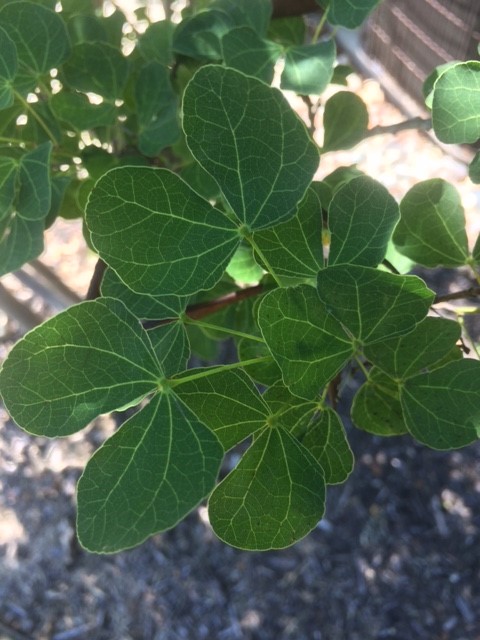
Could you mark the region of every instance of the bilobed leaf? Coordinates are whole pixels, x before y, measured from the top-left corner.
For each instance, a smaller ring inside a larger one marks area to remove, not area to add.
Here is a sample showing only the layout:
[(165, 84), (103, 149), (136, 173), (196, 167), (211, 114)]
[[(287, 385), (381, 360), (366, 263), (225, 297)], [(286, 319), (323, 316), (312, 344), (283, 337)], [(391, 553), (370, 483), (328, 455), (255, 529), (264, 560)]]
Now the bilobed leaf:
[(432, 106), (432, 123), (434, 131), (439, 140), (445, 143), (475, 143), (480, 137), (480, 61), (469, 61), (454, 65), (441, 74), (435, 83)]
[(50, 208), (51, 198), (51, 185), (49, 173), (49, 164), (52, 147), (52, 142), (46, 142), (35, 149), (23, 155), (19, 167), (19, 177), (20, 185), (17, 203), (17, 210), (19, 215), (26, 220), (39, 220), (45, 218)]
[(318, 152), (305, 127), (278, 90), (266, 86), (263, 82), (234, 70), (214, 65), (201, 67), (186, 87), (183, 105), (183, 124), (189, 148), (196, 159), (217, 181), (227, 202), (239, 220), (254, 230), (272, 226), (293, 216), (298, 202), (303, 196), (318, 166)]
[(405, 379), (438, 362), (452, 351), (461, 334), (460, 326), (457, 322), (442, 318), (428, 317), (415, 327), (413, 331), (406, 335), (389, 339), (373, 345), (367, 346), (364, 351), (366, 357), (377, 366), (393, 377)]
[(15, 199), (18, 164), (15, 159), (8, 157), (0, 157), (0, 220), (4, 218), (11, 213), (11, 208)]
[(174, 24), (168, 20), (164, 20), (150, 24), (142, 35), (138, 39), (137, 46), (142, 56), (147, 62), (154, 61), (167, 65), (171, 63), (173, 58), (172, 51), (172, 39), (175, 28)]
[(246, 74), (257, 78), (268, 84), (272, 82), (274, 71), (274, 66), (282, 51), (280, 46), (268, 40), (261, 38), (252, 28), (246, 27), (238, 27), (225, 34), (222, 39), (222, 50), (224, 62), (227, 67), (233, 68)]
[(17, 70), (17, 54), (15, 44), (4, 29), (0, 27), (0, 110), (10, 107), (13, 103), (14, 99), (13, 87), (12, 86)]
[(44, 220), (26, 220), (20, 217), (16, 212), (12, 212), (8, 217), (3, 220), (0, 226), (0, 276), (19, 269), (25, 263), (37, 257), (42, 253), (44, 246), (43, 242)]
[(112, 103), (91, 104), (86, 95), (79, 93), (68, 93), (64, 90), (52, 96), (51, 103), (52, 110), (58, 118), (74, 128), (76, 130), (82, 131), (102, 126), (108, 126), (114, 124), (116, 119), (116, 108)]
[(306, 433), (299, 437), (300, 442), (306, 447), (319, 463), (324, 471), (326, 484), (336, 484), (344, 482), (353, 470), (354, 458), (346, 437), (345, 431), (338, 415), (333, 409), (326, 408), (312, 415)]
[(86, 221), (93, 244), (106, 263), (114, 269), (125, 284), (134, 291), (151, 295), (189, 295), (211, 287), (220, 279), (231, 256), (238, 244), (239, 238), (235, 225), (196, 193), (180, 178), (169, 170), (141, 167), (120, 167), (107, 172), (97, 183), (90, 195), (86, 211)]
[(112, 269), (108, 268), (105, 272), (101, 285), (101, 291), (103, 296), (112, 297), (120, 299), (131, 312), (139, 318), (144, 319), (158, 320), (178, 318), (181, 313), (185, 311), (189, 298), (174, 295), (166, 296), (159, 296), (155, 297), (147, 294), (140, 294), (136, 293), (127, 287)]
[[(359, 27), (373, 9), (378, 5), (381, 0), (330, 0), (329, 5), (328, 21), (333, 25), (337, 25), (352, 29)], [(316, 0), (321, 6), (324, 0)]]
[(272, 354), (282, 371), (284, 382), (294, 394), (306, 398), (315, 398), (326, 384), (337, 374), (353, 355), (354, 351), (353, 342), (342, 328), (341, 324), (330, 315), (320, 300), (314, 288), (306, 285), (295, 287), (275, 290), (266, 295), (259, 306), (258, 321), (264, 338)]
[(318, 272), (324, 265), (322, 241), (322, 212), (321, 191), (318, 187), (321, 183), (313, 183), (309, 187), (293, 218), (272, 228), (262, 230), (254, 234), (254, 241), (277, 276), (308, 278), (315, 277)]
[[(194, 414), (215, 433), (225, 450), (229, 449), (260, 429), (265, 426), (268, 413), (268, 408), (249, 376), (243, 370), (227, 370), (205, 377), (185, 382), (175, 387), (175, 392)], [(188, 370), (188, 377), (200, 370)]]
[(178, 108), (177, 99), (170, 82), (170, 70), (165, 66), (157, 62), (151, 62), (142, 68), (138, 74), (135, 89), (135, 96), (139, 126), (139, 148), (142, 153), (150, 157), (156, 156), (166, 147), (174, 143), (178, 138), (180, 134), (177, 112)]
[(468, 241), (465, 228), (465, 216), (460, 196), (455, 187), (442, 179), (431, 179), (414, 185), (403, 198), (400, 204), (401, 218), (393, 236), (393, 241), (400, 252), (416, 262), (427, 267), (464, 265), (468, 257)]
[(319, 297), (329, 314), (339, 322), (352, 337), (364, 345), (382, 341), (390, 337), (406, 334), (413, 330), (418, 323), (425, 318), (434, 298), (434, 294), (421, 279), (414, 276), (400, 276), (367, 267), (352, 265), (330, 267), (319, 272), (317, 279)]
[(324, 137), (323, 152), (346, 149), (350, 149), (364, 139), (368, 128), (369, 117), (367, 107), (361, 98), (353, 93), (348, 91), (340, 91), (331, 96), (325, 104), (323, 120), (324, 132)]
[(0, 23), (15, 45), (18, 59), (18, 70), (19, 74), (37, 77), (53, 68), (57, 68), (68, 56), (70, 52), (70, 43), (65, 25), (59, 14), (38, 4), (24, 1), (6, 3), (0, 10)]
[(127, 81), (129, 66), (129, 62), (117, 48), (105, 42), (89, 42), (76, 45), (72, 50), (72, 54), (62, 68), (66, 84), (70, 87), (85, 92), (92, 92), (111, 100), (121, 98)]
[(0, 386), (5, 404), (13, 419), (28, 432), (49, 437), (64, 436), (76, 432), (100, 414), (113, 410), (154, 390), (158, 379), (162, 374), (148, 338), (138, 321), (121, 302), (110, 298), (102, 298), (95, 301), (80, 303), (57, 315), (29, 333), (15, 345), (6, 360), (0, 375)]
[(465, 359), (460, 361), (450, 363), (443, 367), (427, 373), (423, 373), (410, 379), (402, 386), (400, 398), (407, 428), (416, 439), (430, 447), (443, 450), (459, 448), (476, 440), (480, 435), (480, 361)]
[(184, 55), (192, 58), (216, 61), (221, 60), (222, 56), (221, 40), (228, 31), (236, 26), (231, 16), (223, 12), (212, 9), (211, 10), (200, 12), (192, 16), (185, 19), (177, 26), (173, 35), (172, 48), (175, 53)]
[(340, 188), (334, 195), (328, 210), (328, 225), (331, 232), (331, 245), (329, 259), (329, 265), (342, 264), (357, 264), (367, 266), (377, 266), (385, 256), (390, 238), (399, 218), (399, 210), (396, 201), (380, 183), (366, 176), (352, 179)]
[(375, 435), (384, 436), (404, 435), (407, 431), (399, 398), (399, 385), (382, 371), (374, 367), (370, 372), (367, 382), (362, 385), (356, 394), (352, 403), (351, 414), (352, 421), (359, 429)]
[(159, 326), (147, 331), (154, 350), (163, 372), (166, 377), (172, 376), (186, 369), (190, 355), (190, 346), (186, 328), (182, 322), (177, 320)]
[(336, 53), (335, 41), (331, 39), (326, 41), (309, 44), (304, 44), (288, 48), (286, 53), (285, 64), (281, 79), (281, 85), (282, 89), (294, 91), (300, 95), (321, 94), (328, 85), (332, 77)]
[(469, 166), (469, 176), (471, 181), (476, 184), (480, 184), (480, 151), (476, 153), (476, 154)]
[(251, 550), (281, 549), (290, 546), (308, 534), (315, 526), (323, 515), (325, 498), (325, 482), (323, 470), (311, 453), (283, 428), (267, 428), (253, 443), (237, 465), (215, 489), (209, 499), (209, 516), (213, 529), (218, 537), (234, 547)]
[(88, 550), (100, 553), (110, 553), (138, 545), (153, 534), (171, 528), (190, 512), (213, 488), (223, 455), (223, 450), (215, 436), (172, 394), (158, 394), (150, 403), (126, 422), (90, 459), (78, 484), (78, 506), (77, 529), (80, 542)]

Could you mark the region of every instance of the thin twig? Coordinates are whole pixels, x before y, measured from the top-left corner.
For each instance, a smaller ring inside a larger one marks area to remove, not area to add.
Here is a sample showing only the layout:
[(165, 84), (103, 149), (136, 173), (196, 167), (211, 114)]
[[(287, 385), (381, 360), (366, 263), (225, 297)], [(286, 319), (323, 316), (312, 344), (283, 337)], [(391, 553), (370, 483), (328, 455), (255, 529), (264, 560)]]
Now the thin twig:
[(405, 130), (414, 129), (426, 131), (432, 128), (432, 123), (431, 118), (416, 117), (397, 123), (383, 126), (379, 125), (370, 129), (366, 132), (365, 137), (369, 137), (386, 134), (394, 134)]
[(101, 296), (100, 288), (101, 282), (107, 266), (105, 262), (99, 258), (95, 266), (94, 270), (89, 286), (85, 299), (88, 300), (94, 300)]
[(470, 287), (470, 288), (456, 292), (442, 295), (436, 295), (435, 299), (433, 304), (437, 304), (443, 302), (460, 299), (480, 297), (480, 287)]

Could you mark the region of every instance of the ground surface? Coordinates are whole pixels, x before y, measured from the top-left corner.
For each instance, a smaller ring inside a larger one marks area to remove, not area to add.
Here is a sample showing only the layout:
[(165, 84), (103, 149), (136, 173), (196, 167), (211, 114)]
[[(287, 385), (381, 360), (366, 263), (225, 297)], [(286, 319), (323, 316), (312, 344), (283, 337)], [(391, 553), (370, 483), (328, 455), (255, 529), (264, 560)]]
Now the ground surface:
[[(310, 536), (289, 550), (254, 555), (228, 548), (214, 538), (201, 508), (172, 531), (155, 537), (138, 549), (107, 557), (88, 555), (74, 541), (75, 484), (87, 459), (113, 427), (104, 419), (88, 431), (58, 442), (29, 437), (7, 421), (5, 413), (0, 416), (5, 425), (0, 437), (0, 640), (174, 640), (178, 639), (241, 640), (410, 640), (480, 640), (480, 444), (452, 453), (433, 452), (413, 443), (408, 437), (381, 440), (348, 428), (357, 463), (353, 474), (345, 486), (330, 488), (326, 518)], [(479, 232), (479, 195), (468, 182), (464, 165), (444, 155), (417, 132), (405, 132), (397, 136), (373, 138), (333, 161), (326, 156), (321, 165), (322, 176), (339, 164), (358, 163), (367, 173), (383, 181), (399, 199), (414, 182), (434, 176), (457, 180), (468, 211), (472, 238)], [(94, 259), (84, 252), (78, 225), (60, 223), (50, 233), (56, 239), (45, 258), (77, 292), (84, 293)], [(376, 83), (356, 81), (356, 89), (368, 102), (372, 115), (371, 126), (396, 121), (402, 117), (384, 101)], [(15, 329), (5, 323), (3, 353), (9, 345)], [(444, 291), (462, 284), (443, 279), (438, 284)], [(19, 296), (29, 296), (19, 288)]]

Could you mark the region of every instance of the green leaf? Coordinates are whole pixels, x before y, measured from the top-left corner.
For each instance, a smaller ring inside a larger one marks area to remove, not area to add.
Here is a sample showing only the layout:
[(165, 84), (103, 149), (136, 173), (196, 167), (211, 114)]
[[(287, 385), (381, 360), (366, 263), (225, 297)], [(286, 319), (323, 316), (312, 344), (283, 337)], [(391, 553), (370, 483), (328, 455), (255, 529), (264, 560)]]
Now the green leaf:
[(306, 29), (304, 20), (302, 16), (298, 16), (294, 17), (290, 17), (273, 19), (270, 23), (268, 28), (267, 35), (268, 39), (278, 43), (284, 47), (299, 45), (303, 44), (305, 40), (305, 35)]
[(19, 269), (25, 263), (39, 256), (42, 252), (44, 248), (43, 240), (44, 222), (36, 220), (32, 221), (26, 220), (22, 218), (16, 213), (12, 213), (9, 217), (4, 220), (0, 229), (0, 276)]
[[(373, 9), (378, 5), (381, 0), (330, 0), (329, 5), (328, 21), (333, 25), (337, 25), (352, 29), (359, 27)], [(317, 0), (318, 4), (322, 5), (321, 1)]]
[(158, 379), (162, 374), (148, 338), (138, 321), (121, 302), (108, 298), (78, 304), (50, 319), (17, 342), (7, 358), (0, 374), (0, 388), (6, 406), (12, 417), (22, 428), (31, 433), (51, 437), (64, 436), (76, 432), (101, 413), (109, 412), (130, 401), (144, 396), (156, 388)]
[(273, 271), (277, 276), (284, 277), (310, 278), (315, 277), (319, 270), (323, 268), (324, 264), (322, 240), (322, 208), (320, 183), (313, 182), (309, 187), (295, 214), (291, 219), (272, 228), (259, 231), (254, 234), (254, 240)]
[(211, 524), (217, 536), (225, 542), (235, 547), (251, 550), (281, 549), (293, 544), (306, 535), (315, 527), (324, 512), (325, 494), (325, 482), (322, 468), (308, 450), (283, 428), (267, 428), (252, 444), (233, 471), (215, 488), (209, 500), (209, 515)]
[(353, 179), (340, 187), (333, 197), (328, 210), (328, 224), (331, 234), (331, 245), (329, 257), (329, 265), (342, 264), (355, 264), (367, 266), (377, 266), (385, 256), (392, 232), (399, 219), (399, 209), (395, 200), (383, 186), (375, 180), (366, 176)]
[(139, 151), (149, 157), (156, 156), (166, 147), (174, 143), (180, 137), (180, 130), (177, 113), (178, 109), (177, 99), (170, 82), (170, 70), (165, 66), (156, 62), (152, 62), (141, 68), (135, 86), (135, 97), (139, 127)]
[(50, 155), (52, 148), (52, 142), (46, 142), (35, 149), (23, 155), (19, 167), (19, 174), (20, 186), (18, 195), (17, 208), (18, 214), (23, 218), (27, 220), (40, 220), (45, 218), (49, 211), (51, 203), (51, 184), (49, 172)]
[(14, 101), (13, 83), (17, 70), (17, 54), (15, 44), (4, 29), (0, 28), (0, 109), (11, 107)]
[(438, 78), (448, 69), (454, 65), (458, 64), (459, 60), (455, 60), (437, 66), (434, 70), (426, 79), (423, 84), (422, 88), (422, 92), (425, 99), (425, 105), (430, 109), (432, 109), (433, 98), (434, 92), (434, 86)]
[(474, 258), (475, 262), (480, 263), (480, 233), (476, 241), (472, 254), (473, 258)]
[(476, 154), (469, 166), (469, 176), (471, 181), (476, 184), (480, 184), (480, 151), (476, 153)]
[(326, 484), (338, 484), (344, 482), (353, 470), (354, 460), (353, 454), (348, 443), (344, 429), (338, 414), (329, 407), (313, 415), (304, 436), (297, 436), (302, 444), (306, 447), (319, 463), (324, 471)]
[(149, 25), (144, 33), (139, 37), (137, 46), (143, 58), (148, 62), (155, 61), (165, 65), (171, 64), (173, 60), (172, 47), (172, 43), (173, 33), (175, 29), (175, 25), (171, 22), (167, 20), (163, 20)]
[(353, 355), (354, 351), (353, 343), (341, 326), (326, 310), (314, 288), (306, 285), (295, 287), (275, 290), (267, 294), (259, 305), (258, 322), (264, 338), (272, 354), (282, 371), (284, 382), (294, 394), (306, 398), (315, 398), (321, 390), (343, 367)]
[(282, 51), (280, 46), (270, 41), (263, 39), (252, 29), (248, 27), (239, 27), (226, 33), (222, 39), (222, 46), (223, 58), (226, 66), (233, 68), (246, 74), (257, 78), (268, 84), (272, 82), (274, 74), (274, 66)]
[(42, 74), (60, 66), (70, 53), (70, 45), (67, 31), (64, 23), (59, 14), (33, 2), (20, 1), (7, 3), (0, 10), (0, 23), (16, 46), (19, 74), (37, 77)]
[(78, 506), (77, 529), (80, 542), (88, 550), (100, 553), (111, 553), (136, 546), (155, 533), (171, 528), (190, 512), (213, 488), (223, 455), (223, 450), (214, 435), (172, 394), (159, 394), (144, 408), (127, 421), (90, 459), (78, 484)]
[(244, 244), (241, 244), (233, 256), (226, 270), (227, 274), (234, 279), (234, 280), (243, 284), (254, 284), (259, 282), (263, 276), (264, 272), (257, 264), (254, 259), (251, 247)]
[(111, 45), (103, 42), (88, 43), (79, 44), (73, 47), (71, 55), (62, 69), (66, 84), (71, 88), (86, 92), (92, 92), (111, 100), (122, 98), (128, 75), (129, 67), (129, 62), (118, 49)]
[(177, 26), (173, 35), (172, 48), (175, 53), (184, 55), (192, 58), (216, 61), (221, 60), (222, 56), (221, 42), (222, 38), (228, 31), (236, 26), (232, 18), (228, 15), (220, 11), (212, 10), (201, 12), (191, 17), (185, 19)]
[(218, 185), (215, 181), (203, 168), (200, 164), (193, 160), (191, 163), (183, 167), (180, 172), (180, 175), (185, 182), (195, 191), (207, 200), (219, 200), (220, 192)]
[[(282, 374), (277, 364), (273, 359), (248, 365), (248, 375), (257, 382), (263, 385), (269, 385), (273, 384), (282, 378)], [(250, 360), (254, 358), (261, 358), (271, 354), (264, 342), (255, 341), (248, 339), (240, 339), (237, 344), (237, 348), (239, 360)]]
[(101, 285), (101, 291), (103, 296), (111, 297), (120, 299), (131, 312), (140, 319), (160, 320), (177, 318), (185, 311), (189, 298), (172, 295), (155, 297), (147, 294), (140, 294), (136, 293), (127, 287), (112, 269), (108, 268), (105, 272)]
[[(175, 392), (196, 416), (213, 431), (226, 451), (242, 441), (260, 429), (265, 426), (268, 415), (268, 408), (249, 376), (243, 370), (234, 370), (220, 371), (215, 374), (181, 383), (175, 387)], [(188, 373), (188, 377), (204, 370), (190, 369)]]
[(318, 273), (318, 290), (320, 299), (328, 311), (349, 333), (355, 340), (365, 345), (383, 341), (387, 338), (408, 333), (425, 317), (434, 299), (434, 294), (421, 279), (414, 276), (400, 276), (367, 267), (353, 265), (330, 267)]
[(465, 227), (465, 216), (460, 196), (455, 187), (442, 179), (431, 179), (414, 185), (404, 197), (400, 204), (401, 219), (393, 235), (393, 240), (398, 250), (414, 261), (427, 267), (446, 266), (457, 266), (465, 264), (469, 257), (468, 242)]
[(366, 174), (357, 168), (355, 164), (348, 166), (343, 166), (339, 167), (325, 177), (321, 184), (326, 185), (330, 192), (330, 198), (329, 202), (325, 202), (324, 205), (329, 204), (333, 196), (340, 188), (351, 180), (358, 177), (366, 177)]
[(107, 32), (103, 24), (103, 20), (93, 15), (75, 14), (68, 20), (67, 25), (68, 30), (72, 44), (74, 45), (86, 42), (104, 42), (108, 41), (108, 37)]
[(50, 208), (45, 219), (45, 228), (49, 228), (59, 214), (63, 204), (66, 192), (72, 180), (71, 176), (59, 174), (61, 175), (55, 175), (51, 180), (51, 197)]
[(211, 287), (220, 279), (239, 241), (239, 237), (234, 224), (193, 191), (178, 176), (167, 170), (143, 167), (119, 167), (111, 170), (102, 177), (91, 192), (86, 211), (86, 222), (95, 248), (108, 265), (112, 267), (127, 286), (137, 292), (152, 295), (189, 295)]
[(7, 157), (0, 157), (0, 221), (11, 213), (11, 208), (15, 199), (16, 193), (16, 186), (18, 163), (13, 158)]
[(272, 5), (271, 0), (256, 0), (254, 3), (249, 0), (216, 0), (213, 4), (213, 8), (222, 12), (233, 20), (235, 26), (246, 26), (251, 28), (261, 36), (264, 36), (270, 22), (272, 11)]
[(166, 377), (172, 376), (186, 369), (190, 355), (190, 346), (188, 336), (184, 324), (179, 321), (173, 321), (147, 331), (154, 350), (161, 367)]
[(441, 450), (459, 448), (476, 440), (480, 434), (480, 361), (465, 359), (461, 361), (453, 362), (431, 372), (424, 373), (407, 380), (402, 388), (400, 397), (406, 423), (408, 430), (416, 439), (430, 447)]
[(360, 97), (349, 91), (340, 91), (331, 96), (325, 104), (323, 119), (324, 133), (324, 137), (323, 152), (349, 149), (353, 147), (365, 138), (368, 128), (369, 117), (367, 107)]
[(470, 61), (453, 65), (442, 74), (435, 83), (432, 107), (432, 123), (435, 134), (442, 143), (475, 143), (480, 137), (480, 61)]
[(384, 436), (404, 435), (407, 431), (399, 398), (399, 389), (398, 384), (380, 370), (374, 367), (370, 372), (367, 382), (360, 387), (353, 400), (351, 411), (351, 417), (353, 422), (359, 429), (375, 435)]
[(335, 40), (331, 39), (326, 41), (290, 47), (286, 53), (284, 70), (281, 77), (281, 87), (285, 90), (292, 90), (301, 95), (320, 94), (326, 89), (333, 75), (333, 68), (336, 56)]
[(217, 181), (227, 202), (240, 221), (253, 229), (269, 227), (294, 216), (298, 202), (304, 194), (318, 166), (318, 150), (310, 138), (304, 125), (292, 110), (280, 92), (267, 86), (262, 82), (232, 69), (211, 65), (200, 68), (186, 87), (183, 104), (184, 126), (188, 145), (195, 158)]
[(50, 103), (52, 110), (57, 117), (78, 131), (83, 131), (97, 127), (113, 125), (116, 120), (116, 109), (114, 105), (108, 103), (92, 104), (86, 95), (79, 93), (69, 93), (62, 91), (53, 96)]
[(442, 318), (428, 317), (416, 326), (414, 330), (405, 336), (392, 338), (365, 348), (365, 357), (392, 377), (405, 379), (435, 364), (451, 352), (461, 335), (461, 328), (457, 322)]

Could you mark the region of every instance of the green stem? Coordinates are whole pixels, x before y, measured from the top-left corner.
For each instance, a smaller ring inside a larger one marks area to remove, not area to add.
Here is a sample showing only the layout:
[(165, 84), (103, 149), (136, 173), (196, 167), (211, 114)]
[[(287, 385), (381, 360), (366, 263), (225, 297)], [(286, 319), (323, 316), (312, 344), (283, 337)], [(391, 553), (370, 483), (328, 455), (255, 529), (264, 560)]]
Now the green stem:
[(10, 143), (13, 144), (17, 145), (26, 144), (24, 145), (32, 144), (31, 142), (16, 138), (6, 137), (0, 136), (0, 142)]
[(369, 378), (369, 372), (361, 360), (358, 356), (355, 356), (355, 360), (357, 363), (360, 369), (364, 375), (367, 381)]
[(186, 314), (183, 318), (183, 322), (186, 324), (195, 325), (206, 329), (223, 332), (233, 336), (236, 336), (259, 342), (264, 343), (263, 339), (259, 337), (246, 333), (228, 328), (227, 327), (219, 326), (198, 320), (191, 319)]
[(33, 108), (18, 92), (14, 92), (15, 96), (18, 100), (31, 115), (36, 119), (38, 123), (43, 129), (50, 139), (55, 146), (57, 145), (57, 141), (54, 135), (48, 126), (43, 119)]
[(273, 278), (279, 287), (282, 287), (282, 284), (278, 277), (269, 263), (265, 256), (256, 243), (253, 236), (249, 235), (244, 237), (250, 244), (254, 250), (258, 255)]
[(183, 383), (217, 374), (223, 371), (244, 367), (254, 364), (270, 361), (273, 358), (270, 356), (264, 356), (255, 358), (248, 360), (241, 361), (230, 364), (213, 367), (185, 377), (174, 379), (169, 379), (168, 383), (171, 388), (183, 384)]
[(312, 39), (312, 43), (316, 43), (318, 40), (324, 27), (327, 20), (330, 4), (328, 4), (324, 11), (324, 12), (317, 26), (313, 36)]

